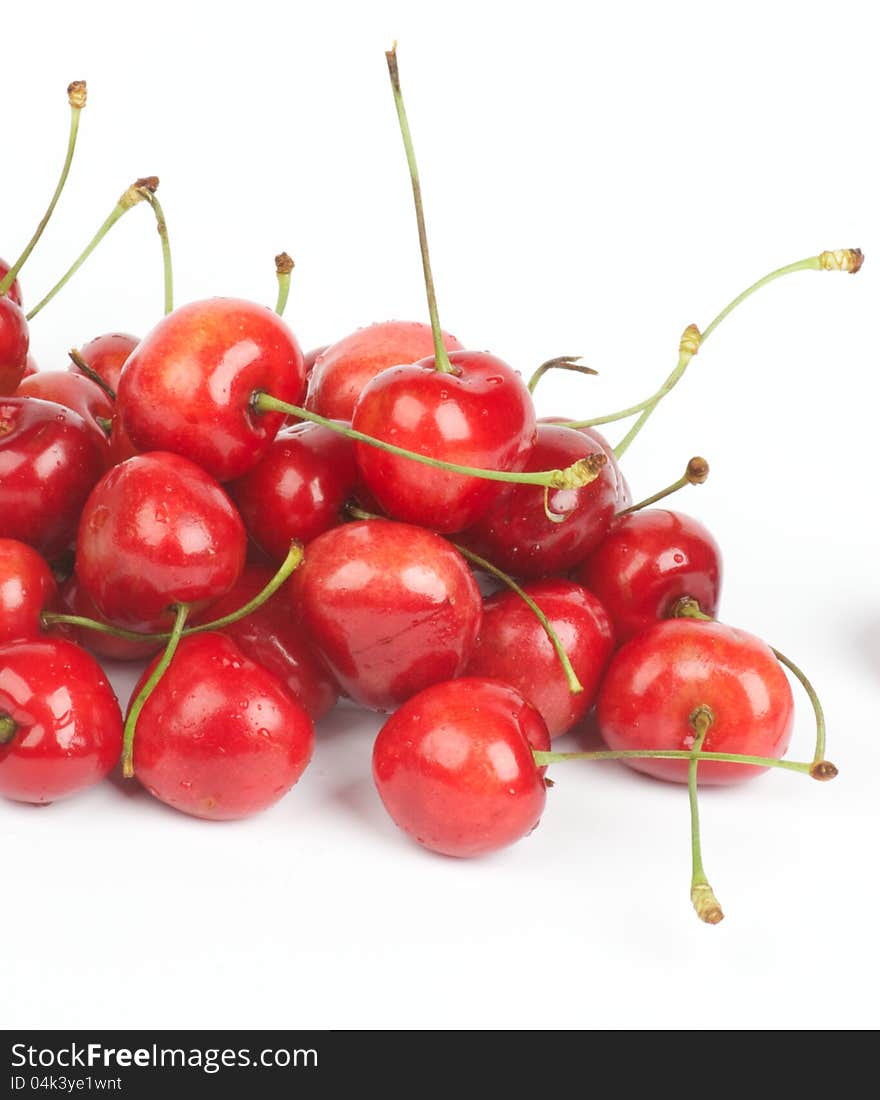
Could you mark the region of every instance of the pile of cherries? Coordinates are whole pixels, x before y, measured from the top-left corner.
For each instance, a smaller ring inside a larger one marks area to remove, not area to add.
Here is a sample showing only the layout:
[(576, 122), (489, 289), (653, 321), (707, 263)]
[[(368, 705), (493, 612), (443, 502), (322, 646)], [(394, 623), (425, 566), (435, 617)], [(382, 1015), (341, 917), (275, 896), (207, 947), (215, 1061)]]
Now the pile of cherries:
[[(49, 803), (100, 782), (119, 764), (160, 801), (202, 819), (231, 820), (261, 811), (289, 793), (311, 760), (315, 724), (343, 697), (389, 715), (375, 742), (372, 771), (379, 796), (397, 825), (428, 850), (460, 857), (486, 854), (530, 834), (545, 811), (548, 765), (566, 759), (617, 759), (660, 779), (688, 784), (692, 815), (694, 907), (711, 924), (723, 916), (701, 865), (696, 785), (740, 782), (774, 765), (828, 780), (837, 770), (825, 758), (822, 710), (809, 682), (792, 663), (750, 633), (716, 622), (721, 580), (720, 548), (704, 526), (682, 513), (650, 506), (681, 485), (704, 481), (709, 467), (695, 458), (676, 484), (635, 506), (618, 460), (719, 322), (684, 332), (675, 369), (660, 389), (638, 405), (588, 421), (536, 417), (531, 391), (545, 369), (587, 370), (568, 356), (543, 364), (528, 387), (518, 372), (488, 352), (468, 350), (439, 327), (414, 158), (393, 50), (386, 55), (412, 179), (432, 325), (395, 321), (371, 325), (306, 356), (283, 318), (292, 262), (279, 256), (277, 307), (221, 297), (172, 308), (170, 249), (154, 178), (135, 181), (83, 254), (26, 319), (17, 276), (56, 204), (70, 167), (86, 86), (70, 85), (71, 139), (62, 175), (46, 216), (17, 264), (0, 269), (0, 795), (23, 802)], [(154, 208), (165, 257), (165, 315), (145, 337), (103, 335), (75, 351), (67, 371), (38, 371), (28, 356), (28, 322), (64, 285), (115, 220), (143, 199)], [(793, 697), (783, 664), (805, 685), (817, 715), (817, 749), (809, 762), (784, 761), (793, 726)], [(96, 657), (147, 664), (125, 716)], [(738, 297), (733, 306), (773, 278), (798, 270), (859, 270), (860, 251), (823, 252), (771, 273)], [(578, 753), (553, 752), (552, 740), (585, 722), (593, 707), (604, 748)], [(635, 417), (629, 434), (613, 448), (595, 427)]]

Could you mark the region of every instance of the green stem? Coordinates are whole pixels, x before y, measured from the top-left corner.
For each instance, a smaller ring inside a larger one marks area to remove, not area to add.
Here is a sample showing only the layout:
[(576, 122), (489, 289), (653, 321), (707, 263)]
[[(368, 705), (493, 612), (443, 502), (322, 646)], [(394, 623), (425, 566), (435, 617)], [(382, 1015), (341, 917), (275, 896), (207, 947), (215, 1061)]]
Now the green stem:
[(707, 480), (709, 473), (709, 465), (707, 461), (699, 456), (691, 458), (683, 475), (671, 485), (647, 498), (617, 513), (617, 517), (624, 516), (642, 510), (675, 493), (688, 484), (698, 485), (703, 483)]
[(688, 770), (688, 788), (691, 822), (692, 873), (691, 888), (691, 899), (698, 916), (704, 923), (717, 924), (722, 920), (724, 915), (705, 873), (702, 857), (697, 784), (697, 770), (700, 759), (700, 750), (714, 719), (711, 708), (701, 704), (689, 718), (695, 734)]
[(498, 471), (466, 466), (426, 456), (365, 434), (341, 422), (324, 417), (312, 411), (280, 400), (262, 391), (255, 391), (252, 404), (256, 412), (279, 412), (322, 425), (335, 432), (353, 440), (434, 468), (493, 481), (549, 486), (556, 489), (578, 489), (594, 481), (607, 460), (605, 454), (592, 454), (564, 469), (532, 472)]
[(167, 223), (163, 209), (154, 190), (147, 189), (144, 197), (151, 207), (155, 216), (157, 228), (161, 243), (163, 261), (164, 311), (165, 315), (170, 314), (174, 309), (173, 271), (171, 251)]
[(542, 377), (551, 369), (560, 369), (587, 375), (597, 375), (598, 371), (579, 363), (580, 356), (559, 356), (546, 361), (537, 368), (528, 383), (528, 391), (533, 394)]
[(86, 85), (84, 81), (75, 81), (68, 86), (68, 97), (71, 109), (69, 137), (66, 156), (58, 183), (49, 205), (27, 246), (0, 283), (0, 297), (6, 294), (35, 247), (52, 216), (66, 183), (72, 163), (77, 140), (81, 112), (86, 103)]
[(385, 53), (401, 133), (409, 169), (417, 222), (421, 257), (435, 352), (435, 366), (437, 370), (446, 373), (459, 373), (450, 361), (444, 342), (440, 325), (430, 261), (422, 198), (417, 164), (400, 83), (395, 44), (391, 50)]
[[(576, 752), (532, 751), (536, 764), (541, 767), (556, 763), (578, 760), (598, 761), (638, 759), (685, 760), (691, 759), (692, 752), (685, 750), (639, 750), (607, 750)], [(700, 760), (730, 763), (785, 770), (812, 775), (813, 762), (800, 762), (748, 755), (719, 752), (700, 752)]]
[[(181, 636), (187, 637), (191, 635), (222, 629), (249, 616), (275, 594), (301, 563), (304, 556), (303, 547), (298, 543), (293, 543), (280, 567), (263, 589), (239, 609), (213, 621), (184, 629)], [(62, 613), (44, 612), (40, 620), (45, 629), (57, 624), (74, 626), (136, 642), (158, 642), (167, 641), (172, 637), (172, 632), (146, 634), (128, 630), (77, 615)]]
[(182, 636), (189, 609), (187, 604), (180, 604), (175, 607), (175, 623), (164, 652), (153, 671), (131, 704), (127, 715), (123, 733), (123, 754), (122, 759), (123, 775), (126, 779), (134, 776), (133, 757), (133, 745), (137, 722), (145, 704), (168, 668), (172, 660)]
[(58, 282), (27, 315), (27, 321), (32, 320), (57, 294), (69, 281), (120, 218), (137, 203), (144, 200), (146, 196), (142, 183), (139, 179), (124, 193), (84, 250)]
[(0, 747), (10, 742), (15, 735), (18, 729), (18, 725), (8, 714), (0, 714)]
[(95, 371), (84, 359), (78, 349), (74, 348), (69, 350), (68, 355), (79, 371), (100, 387), (110, 400), (115, 403), (117, 395), (115, 391), (98, 372)]
[(283, 316), (289, 296), (291, 277), (291, 273), (294, 267), (294, 261), (285, 251), (275, 257), (276, 273), (278, 284), (278, 292), (275, 311), (278, 316)]

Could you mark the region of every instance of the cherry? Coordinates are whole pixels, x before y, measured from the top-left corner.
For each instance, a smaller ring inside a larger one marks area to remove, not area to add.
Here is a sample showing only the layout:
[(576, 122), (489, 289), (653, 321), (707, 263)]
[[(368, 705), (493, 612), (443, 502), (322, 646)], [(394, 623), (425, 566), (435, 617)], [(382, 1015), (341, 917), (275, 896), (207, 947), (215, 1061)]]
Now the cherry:
[[(328, 418), (352, 421), (357, 400), (368, 383), (378, 374), (389, 367), (414, 363), (432, 354), (435, 346), (430, 326), (419, 322), (387, 321), (362, 328), (319, 352), (310, 375), (306, 407)], [(455, 337), (443, 332), (443, 344), (448, 351), (461, 350), (462, 346)]]
[(378, 519), (358, 522), (326, 531), (309, 545), (304, 563), (292, 578), (291, 593), (294, 615), (327, 661), (340, 688), (355, 701), (375, 709), (391, 709), (427, 686), (463, 673), (479, 630), (482, 609), (480, 593), (463, 557), (442, 538), (421, 528)]
[[(547, 492), (541, 487), (522, 485), (505, 486), (496, 495), (487, 513), (463, 536), (462, 541), (499, 567), (517, 576), (535, 578), (566, 570), (577, 564), (602, 541), (614, 516), (620, 492), (616, 463), (599, 450), (603, 463), (595, 480), (579, 489), (552, 489)], [(536, 445), (528, 459), (526, 469), (537, 470), (560, 465), (565, 466), (598, 452), (593, 440), (572, 429), (547, 423), (538, 425)]]
[(31, 377), (39, 372), (39, 368), (34, 357), (30, 354), (28, 354), (24, 374), (23, 372), (22, 380)]
[[(602, 737), (611, 750), (690, 750), (694, 743), (694, 716), (699, 712), (711, 714), (701, 751), (733, 753), (781, 759), (789, 744), (793, 722), (793, 699), (788, 680), (771, 648), (750, 633), (715, 622), (681, 619), (660, 623), (627, 642), (615, 655), (604, 678), (597, 705), (597, 720)], [(704, 760), (699, 769), (700, 784), (726, 784), (748, 779), (763, 770), (751, 765)], [(629, 766), (666, 781), (688, 782), (688, 764), (684, 760), (626, 759)]]
[(256, 392), (264, 390), (287, 402), (297, 402), (304, 392), (305, 378), (302, 353), (292, 332), (273, 311), (253, 303), (229, 298), (215, 298), (182, 306), (161, 320), (131, 354), (119, 380), (118, 405), (131, 442), (139, 451), (162, 450), (178, 453), (196, 462), (221, 482), (240, 476), (256, 464), (271, 444), (285, 417), (280, 412), (257, 413), (251, 405)]
[(686, 595), (696, 599), (707, 614), (715, 616), (718, 607), (722, 575), (721, 551), (716, 541), (705, 527), (693, 518), (681, 513), (662, 509), (645, 509), (616, 519), (605, 539), (576, 571), (576, 578), (599, 597), (611, 617), (617, 641), (621, 644), (668, 617), (675, 602)]
[(110, 685), (97, 662), (79, 646), (60, 638), (43, 638), (0, 645), (0, 794), (13, 800), (46, 804), (90, 786), (104, 778), (118, 761), (122, 746), (122, 716)]
[(83, 509), (77, 540), (76, 571), (81, 584), (104, 618), (115, 624), (145, 631), (162, 630), (171, 621), (170, 605), (192, 604), (195, 611), (226, 594), (239, 578), (245, 561), (246, 537), (241, 519), (222, 487), (195, 463), (166, 451), (139, 455), (111, 469), (96, 486)]
[[(589, 439), (606, 455), (608, 462), (615, 466), (618, 482), (618, 493), (616, 511), (621, 511), (629, 507), (633, 502), (631, 490), (621, 468), (617, 463), (613, 447), (605, 436), (594, 427), (577, 426), (573, 428)], [(555, 416), (539, 418), (538, 424), (554, 424), (558, 426), (572, 427), (572, 423), (567, 418)]]
[(538, 824), (545, 805), (546, 791), (542, 770), (537, 767), (531, 750), (549, 747), (548, 731), (540, 715), (515, 689), (499, 681), (472, 677), (435, 684), (403, 704), (386, 722), (374, 743), (373, 776), (381, 799), (394, 822), (422, 846), (447, 856), (468, 857), (482, 855), (506, 846), (531, 833)]
[(40, 635), (42, 626), (40, 617), (43, 611), (54, 606), (58, 597), (57, 585), (48, 564), (31, 546), (14, 539), (0, 538), (0, 644), (18, 640), (35, 638)]
[[(140, 342), (137, 337), (124, 333), (107, 333), (94, 338), (80, 348), (78, 352), (79, 357), (94, 374), (98, 375), (111, 390), (117, 391), (122, 369), (128, 358)], [(83, 373), (81, 367), (76, 361), (72, 360), (69, 367), (70, 372)]]
[[(223, 627), (218, 631), (232, 639), (247, 657), (278, 677), (314, 721), (318, 720), (334, 706), (338, 697), (338, 689), (320, 657), (310, 645), (291, 615), (289, 587), (284, 585), (255, 611), (243, 619)], [(194, 625), (219, 619), (242, 607), (266, 587), (273, 575), (273, 569), (258, 565), (248, 565), (229, 593), (192, 621)]]
[(281, 431), (256, 466), (241, 477), (229, 483), (226, 488), (239, 509), (251, 539), (274, 560), (283, 560), (293, 539), (306, 544), (323, 532), (342, 522), (341, 508), (353, 494), (359, 478), (353, 444), (347, 438), (317, 424), (303, 423)]
[(467, 671), (468, 676), (495, 678), (511, 685), (539, 711), (552, 737), (562, 734), (578, 722), (592, 707), (602, 675), (613, 651), (613, 634), (609, 618), (598, 599), (581, 586), (564, 579), (550, 579), (526, 585), (524, 590), (545, 614), (560, 641), (583, 688), (580, 693), (572, 693), (554, 648), (543, 626), (516, 592), (501, 592), (484, 601), (482, 625)]
[(0, 395), (11, 394), (15, 390), (22, 378), (26, 369), (29, 344), (29, 336), (27, 322), (21, 308), (8, 296), (0, 297)]
[[(156, 641), (138, 642), (110, 633), (68, 625), (57, 624), (52, 627), (52, 631), (70, 638), (99, 657), (119, 661), (141, 661), (151, 659), (162, 645)], [(61, 585), (60, 600), (65, 612), (110, 625), (82, 585), (75, 572)]]
[(24, 379), (15, 392), (15, 396), (37, 398), (59, 404), (79, 414), (94, 430), (98, 438), (109, 454), (108, 430), (114, 413), (113, 404), (104, 391), (95, 383), (86, 377), (66, 371), (43, 371)]
[(109, 443), (108, 466), (115, 466), (140, 453), (131, 442), (121, 417), (117, 411), (112, 419)]
[[(310, 760), (314, 740), (313, 725), (307, 713), (277, 677), (246, 656), (235, 642), (221, 634), (210, 632), (183, 638), (168, 669), (147, 700), (139, 716), (134, 749), (135, 774), (152, 795), (176, 809), (208, 820), (231, 820), (245, 817), (274, 805), (295, 784)], [(156, 665), (149, 667), (135, 690), (136, 697)]]
[[(17, 277), (12, 283), (6, 294), (15, 304), (21, 308), (23, 304), (20, 285)], [(0, 257), (0, 283), (4, 280), (12, 266)]]
[(56, 404), (32, 398), (0, 398), (0, 536), (18, 539), (34, 547), (50, 560), (65, 550), (75, 534), (78, 520), (87, 496), (104, 471), (106, 463), (106, 451), (96, 436), (94, 429), (77, 414)]
[(317, 360), (331, 345), (322, 345), (311, 349), (304, 353), (304, 366), (306, 374), (307, 382), (311, 380), (311, 375)]

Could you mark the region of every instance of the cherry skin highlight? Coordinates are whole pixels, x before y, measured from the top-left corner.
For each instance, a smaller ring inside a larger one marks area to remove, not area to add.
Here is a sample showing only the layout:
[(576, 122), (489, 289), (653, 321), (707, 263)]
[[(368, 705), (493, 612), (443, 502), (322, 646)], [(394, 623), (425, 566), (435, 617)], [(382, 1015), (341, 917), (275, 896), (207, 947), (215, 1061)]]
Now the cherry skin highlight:
[[(218, 632), (232, 639), (247, 657), (276, 676), (300, 703), (315, 722), (335, 706), (339, 691), (328, 670), (291, 615), (289, 580), (264, 603), (245, 618), (221, 628)], [(275, 572), (272, 568), (254, 564), (246, 566), (240, 578), (227, 595), (211, 606), (194, 620), (194, 625), (214, 621), (238, 610), (265, 588)]]
[[(547, 496), (547, 507), (560, 522), (552, 522), (545, 513), (544, 487), (527, 485), (505, 485), (497, 492), (487, 512), (465, 533), (462, 542), (506, 572), (529, 579), (565, 571), (578, 563), (602, 541), (614, 516), (620, 492), (616, 463), (610, 459), (600, 470), (596, 479), (580, 489), (550, 490)], [(525, 469), (530, 471), (563, 468), (598, 451), (593, 440), (574, 430), (551, 424), (538, 424), (536, 444), (528, 458)]]
[[(123, 366), (139, 342), (138, 338), (130, 334), (122, 333), (109, 333), (98, 336), (79, 348), (80, 357), (114, 392), (118, 389), (119, 381)], [(80, 368), (71, 360), (69, 370), (74, 373), (80, 373)]]
[[(390, 367), (414, 363), (434, 353), (434, 342), (430, 326), (419, 322), (389, 321), (371, 325), (360, 329), (332, 345), (319, 351), (310, 375), (306, 406), (310, 410), (332, 419), (352, 420), (356, 403), (364, 388), (377, 374)], [(455, 337), (442, 332), (443, 343), (448, 351), (463, 349)]]
[[(414, 364), (389, 368), (378, 375), (364, 388), (354, 412), (353, 427), (361, 432), (430, 457), (486, 470), (519, 471), (525, 466), (535, 442), (536, 424), (530, 395), (520, 376), (498, 358), (483, 352), (453, 351), (449, 357), (455, 373), (437, 371), (433, 356)], [(355, 449), (364, 483), (384, 512), (397, 519), (450, 534), (470, 526), (488, 510), (500, 490), (497, 482), (425, 467), (421, 464), (358, 442)]]
[(166, 452), (154, 452), (134, 457), (111, 469), (95, 487), (83, 510), (77, 538), (76, 571), (80, 583), (105, 619), (119, 626), (148, 632), (168, 629), (173, 621), (172, 605), (185, 603), (197, 610), (227, 593), (239, 578), (245, 562), (246, 536), (240, 516), (219, 484), (192, 461)]
[(0, 537), (14, 538), (29, 544), (50, 560), (67, 549), (76, 532), (77, 524), (86, 498), (104, 471), (106, 463), (105, 450), (91, 427), (76, 413), (57, 404), (32, 398), (0, 398)]
[(0, 644), (39, 637), (42, 630), (41, 616), (43, 611), (52, 609), (58, 598), (57, 586), (53, 575), (44, 559), (29, 545), (14, 539), (0, 538)]
[(284, 420), (284, 414), (254, 412), (254, 394), (262, 390), (281, 400), (297, 404), (304, 393), (305, 375), (302, 353), (295, 337), (281, 318), (265, 307), (238, 299), (217, 298), (182, 306), (160, 321), (131, 354), (119, 379), (116, 401), (132, 445), (140, 451), (161, 450), (173, 452), (196, 462), (220, 482), (239, 477), (256, 464), (269, 447)]
[[(229, 637), (210, 632), (183, 638), (169, 667), (148, 699), (138, 719), (134, 743), (134, 773), (151, 794), (168, 805), (190, 815), (209, 820), (235, 820), (269, 808), (293, 787), (311, 759), (314, 737), (311, 719), (278, 678), (248, 658)], [(135, 690), (136, 695), (154, 667), (149, 667)]]
[(613, 651), (613, 631), (607, 614), (597, 598), (580, 585), (566, 579), (549, 579), (525, 585), (524, 590), (545, 614), (558, 637), (584, 690), (576, 695), (571, 693), (558, 657), (543, 626), (517, 593), (505, 589), (484, 601), (482, 627), (466, 672), (468, 676), (495, 678), (511, 685), (538, 710), (545, 722), (551, 737), (561, 735), (583, 718), (593, 705), (602, 675)]
[(43, 638), (0, 645), (0, 730), (6, 730), (0, 737), (0, 795), (18, 801), (42, 804), (70, 795), (101, 781), (117, 763), (122, 749), (122, 717), (113, 691), (98, 663), (81, 648), (62, 638)]
[(109, 453), (109, 443), (107, 433), (98, 420), (110, 421), (115, 413), (113, 403), (99, 386), (85, 376), (67, 371), (43, 371), (23, 379), (15, 392), (15, 396), (36, 398), (54, 402), (72, 410), (77, 413), (94, 429), (96, 436)]
[(27, 323), (23, 312), (9, 296), (2, 296), (0, 300), (0, 395), (13, 393), (24, 375), (26, 369), (29, 344), (29, 335)]
[(646, 509), (616, 519), (605, 539), (576, 571), (576, 578), (599, 597), (611, 617), (617, 641), (621, 644), (668, 617), (674, 604), (687, 595), (698, 601), (702, 610), (713, 617), (717, 614), (722, 576), (721, 550), (704, 525), (684, 514), (663, 509)]
[[(660, 623), (629, 641), (615, 654), (602, 684), (597, 705), (598, 727), (609, 749), (691, 750), (695, 733), (689, 719), (698, 707), (708, 706), (715, 717), (702, 745), (703, 751), (735, 753), (781, 759), (787, 749), (792, 731), (794, 706), (791, 690), (783, 669), (768, 646), (750, 633), (715, 622), (678, 619)], [(767, 770), (756, 766), (712, 761), (699, 764), (699, 784), (720, 785), (746, 780)], [(635, 769), (663, 780), (687, 783), (688, 760), (631, 759), (623, 762)]]
[(381, 520), (368, 520), (332, 529), (315, 539), (307, 548), (305, 559), (291, 580), (293, 615), (322, 654), (341, 689), (359, 704), (379, 710), (391, 709), (428, 685), (462, 674), (472, 651), (480, 625), (482, 606), (475, 580), (462, 556), (447, 541), (422, 528)]
[(385, 808), (398, 826), (422, 846), (447, 856), (468, 857), (483, 855), (509, 845), (532, 832), (539, 822), (547, 798), (543, 774), (534, 761), (532, 749), (546, 750), (551, 742), (540, 714), (513, 688), (499, 681), (469, 677), (429, 687), (402, 705), (386, 722), (375, 741), (373, 760), (374, 781)]
[(239, 509), (249, 534), (256, 544), (274, 560), (282, 562), (293, 539), (305, 544), (341, 522), (343, 505), (352, 497), (360, 478), (352, 441), (318, 424), (302, 423), (290, 428), (282, 429), (257, 465), (240, 478), (229, 483), (226, 488)]

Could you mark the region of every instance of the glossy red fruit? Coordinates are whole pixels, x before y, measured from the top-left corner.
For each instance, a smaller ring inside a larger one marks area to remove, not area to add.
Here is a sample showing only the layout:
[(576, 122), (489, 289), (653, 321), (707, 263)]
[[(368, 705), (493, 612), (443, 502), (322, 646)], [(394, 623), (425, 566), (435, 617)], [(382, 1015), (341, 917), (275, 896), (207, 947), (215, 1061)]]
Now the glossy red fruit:
[(714, 617), (717, 613), (722, 577), (721, 550), (709, 531), (695, 519), (681, 513), (660, 509), (646, 509), (615, 520), (605, 539), (576, 571), (576, 578), (599, 597), (611, 618), (619, 645), (668, 617), (674, 604), (687, 595), (698, 601), (703, 612)]
[[(20, 307), (23, 305), (19, 280), (16, 278), (11, 285), (6, 294), (14, 303)], [(12, 266), (0, 257), (0, 283), (5, 278), (11, 267)]]
[[(434, 343), (430, 326), (419, 322), (389, 321), (371, 325), (360, 329), (332, 345), (320, 350), (310, 375), (306, 407), (326, 417), (351, 421), (356, 403), (362, 391), (375, 376), (389, 367), (414, 363), (434, 353)], [(444, 345), (448, 351), (461, 350), (462, 346), (454, 336), (443, 333)]]
[[(355, 409), (353, 427), (361, 432), (430, 457), (487, 470), (518, 471), (526, 465), (537, 435), (532, 400), (520, 376), (498, 358), (483, 352), (454, 351), (449, 358), (457, 374), (436, 371), (433, 356), (411, 365), (388, 368), (365, 387)], [(499, 492), (499, 483), (431, 468), (359, 442), (355, 450), (364, 483), (387, 515), (449, 534), (470, 526), (487, 511)]]
[(114, 406), (104, 391), (96, 384), (85, 376), (65, 371), (43, 371), (23, 379), (16, 391), (15, 396), (36, 398), (48, 401), (52, 401), (76, 412), (94, 429), (97, 437), (109, 453), (109, 436), (101, 422), (109, 422), (114, 414)]
[[(129, 356), (139, 343), (138, 337), (123, 333), (111, 333), (98, 336), (79, 348), (80, 357), (113, 391), (117, 390), (122, 369)], [(79, 367), (71, 360), (69, 371), (79, 374)]]
[(50, 559), (65, 551), (75, 534), (78, 520), (87, 496), (104, 471), (106, 462), (105, 451), (92, 428), (77, 414), (56, 404), (32, 398), (0, 398), (0, 536), (25, 541)]
[(28, 354), (24, 373), (21, 380), (23, 380), (36, 374), (39, 372), (39, 368), (34, 357), (30, 354)]
[(354, 523), (328, 531), (309, 545), (304, 562), (293, 576), (291, 590), (294, 616), (323, 655), (340, 687), (355, 701), (377, 710), (391, 709), (425, 687), (461, 674), (469, 660), (480, 625), (482, 606), (479, 591), (464, 559), (447, 541), (421, 528), (379, 519)]
[[(793, 698), (785, 673), (769, 647), (754, 635), (716, 622), (679, 619), (661, 623), (632, 639), (615, 654), (604, 679), (597, 704), (598, 727), (608, 747), (617, 750), (644, 749), (691, 750), (695, 739), (690, 717), (698, 707), (708, 706), (715, 717), (703, 743), (702, 750), (782, 758), (789, 744), (793, 722)], [(700, 763), (697, 780), (702, 784), (726, 784), (748, 779), (766, 769), (723, 762)], [(665, 780), (687, 782), (687, 760), (632, 759), (624, 761), (635, 769)]]
[[(462, 541), (501, 569), (520, 577), (531, 579), (565, 571), (580, 562), (604, 538), (616, 510), (619, 492), (618, 474), (615, 461), (608, 460), (594, 481), (580, 489), (551, 490), (547, 496), (547, 507), (559, 522), (550, 521), (545, 511), (545, 495), (543, 487), (526, 485), (503, 485), (486, 513), (463, 537)], [(563, 469), (597, 451), (595, 443), (580, 432), (552, 424), (539, 424), (537, 432), (537, 442), (526, 463), (526, 471)]]
[(8, 296), (2, 296), (0, 300), (0, 395), (13, 393), (24, 375), (26, 369), (29, 343), (29, 333), (25, 316), (19, 306)]
[(133, 445), (124, 426), (121, 417), (118, 412), (112, 417), (109, 445), (108, 466), (115, 466), (140, 453)]
[[(617, 462), (613, 447), (606, 437), (596, 427), (580, 427), (574, 429), (594, 442), (606, 455), (609, 462), (615, 466), (618, 480), (618, 495), (616, 511), (620, 511), (630, 506), (633, 502), (631, 491), (627, 481)], [(566, 426), (571, 418), (557, 417), (540, 417), (539, 424), (554, 424), (558, 426)]]
[(532, 749), (546, 750), (550, 743), (545, 724), (536, 710), (513, 688), (498, 681), (470, 677), (429, 687), (404, 704), (388, 719), (376, 739), (373, 756), (373, 777), (382, 800), (393, 821), (422, 846), (447, 856), (468, 857), (482, 855), (506, 846), (531, 833), (538, 824), (545, 805), (546, 791), (542, 771), (535, 765)]
[(281, 431), (257, 465), (240, 478), (229, 483), (226, 488), (238, 507), (250, 536), (271, 558), (279, 562), (286, 557), (292, 540), (308, 543), (317, 536), (342, 522), (342, 507), (353, 495), (359, 479), (359, 473), (351, 440), (317, 424), (303, 423)]
[[(232, 639), (246, 656), (279, 678), (315, 721), (336, 705), (338, 689), (323, 661), (312, 647), (291, 615), (289, 585), (288, 581), (268, 600), (244, 619), (221, 628), (219, 632)], [(195, 621), (207, 623), (221, 618), (238, 610), (256, 596), (272, 578), (274, 569), (259, 565), (248, 565), (230, 592), (200, 615)]]
[(0, 645), (0, 795), (14, 800), (33, 803), (49, 803), (88, 787), (102, 780), (117, 763), (122, 749), (122, 716), (110, 685), (97, 662), (78, 646), (61, 638), (44, 638)]
[[(180, 811), (208, 820), (231, 820), (245, 817), (274, 805), (296, 783), (310, 760), (314, 739), (312, 720), (277, 677), (249, 659), (229, 637), (210, 632), (183, 638), (168, 670), (148, 699), (138, 719), (134, 741), (134, 766), (137, 779), (157, 798)], [(135, 691), (139, 690), (152, 670), (150, 666)]]
[(42, 628), (41, 617), (43, 611), (52, 609), (58, 597), (56, 582), (46, 561), (29, 545), (14, 539), (0, 538), (0, 643), (39, 637)]
[[(151, 659), (160, 649), (164, 648), (163, 644), (154, 642), (136, 642), (105, 633), (86, 628), (75, 627), (66, 625), (53, 627), (52, 633), (59, 633), (69, 638), (101, 658), (118, 661), (143, 661)], [(105, 623), (108, 622), (82, 586), (75, 572), (63, 583), (60, 594), (61, 608), (64, 612)]]
[(474, 651), (467, 668), (467, 675), (499, 679), (513, 686), (539, 711), (552, 738), (561, 734), (576, 724), (592, 707), (601, 678), (613, 651), (613, 632), (607, 614), (597, 598), (581, 586), (565, 579), (550, 579), (526, 585), (524, 589), (548, 618), (584, 690), (572, 695), (556, 652), (543, 626), (517, 593), (505, 589), (484, 601), (482, 624)]
[(84, 507), (77, 537), (76, 572), (82, 586), (106, 620), (129, 629), (148, 631), (168, 629), (173, 604), (188, 603), (196, 611), (226, 594), (239, 578), (245, 561), (246, 537), (242, 521), (228, 496), (214, 479), (189, 460), (166, 452), (154, 452), (134, 457), (110, 470), (94, 489)]
[(117, 405), (132, 443), (139, 451), (166, 450), (193, 460), (221, 482), (238, 477), (254, 466), (267, 450), (284, 420), (283, 414), (254, 412), (252, 402), (257, 390), (297, 405), (304, 394), (305, 376), (302, 353), (294, 335), (280, 317), (266, 307), (238, 299), (215, 298), (182, 306), (163, 319), (141, 342), (127, 361), (117, 389)]

